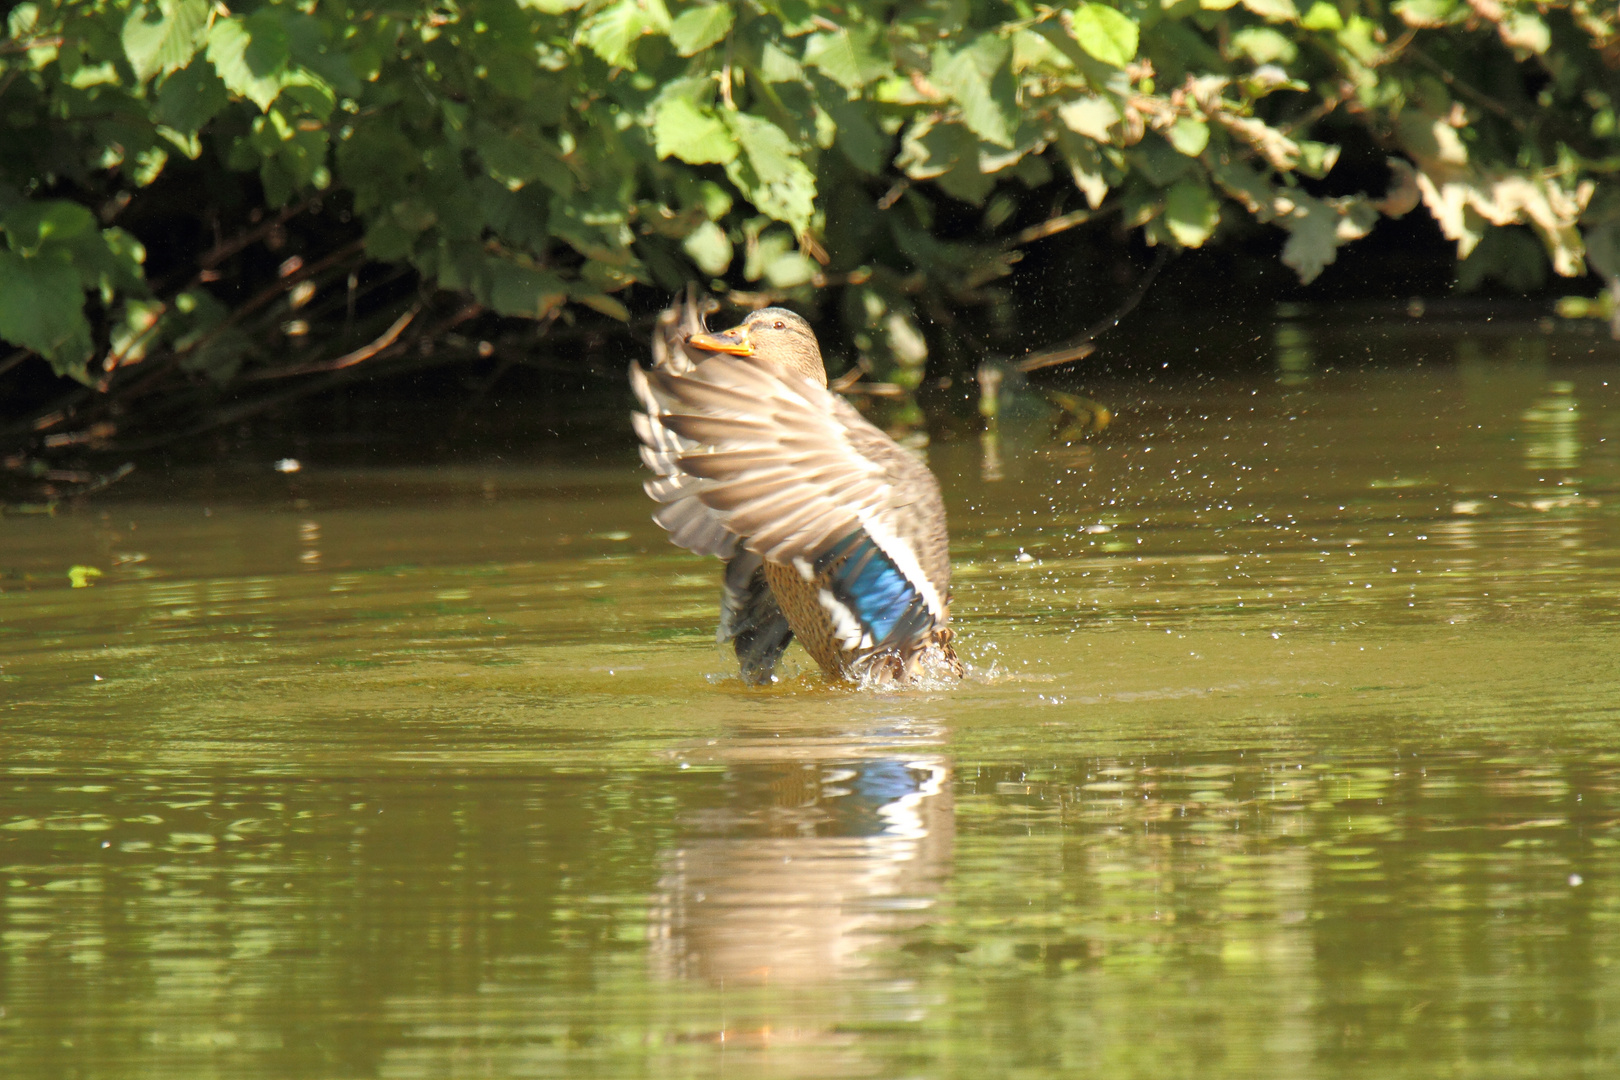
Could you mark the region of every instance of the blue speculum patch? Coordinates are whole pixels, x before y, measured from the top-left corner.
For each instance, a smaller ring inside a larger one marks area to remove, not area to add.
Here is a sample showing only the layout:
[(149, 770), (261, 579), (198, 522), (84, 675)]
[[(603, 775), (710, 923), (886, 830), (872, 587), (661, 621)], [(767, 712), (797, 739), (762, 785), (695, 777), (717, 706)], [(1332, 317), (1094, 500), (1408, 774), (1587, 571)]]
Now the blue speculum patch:
[(828, 583), (837, 597), (852, 609), (876, 644), (882, 644), (888, 640), (904, 617), (921, 603), (920, 593), (892, 561), (863, 530), (844, 538), (818, 560), (818, 574), (830, 573)]

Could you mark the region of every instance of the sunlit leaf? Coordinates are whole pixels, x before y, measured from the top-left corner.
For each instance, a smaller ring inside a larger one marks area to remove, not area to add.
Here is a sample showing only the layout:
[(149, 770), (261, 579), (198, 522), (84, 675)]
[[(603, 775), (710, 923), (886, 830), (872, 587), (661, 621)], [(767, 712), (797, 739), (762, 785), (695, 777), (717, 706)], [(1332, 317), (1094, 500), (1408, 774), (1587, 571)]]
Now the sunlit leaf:
[(629, 311), (622, 302), (614, 297), (601, 293), (576, 293), (574, 299), (578, 302), (597, 311), (621, 322), (628, 322), (630, 318)]
[(284, 85), (284, 68), (268, 68), (263, 65), (275, 56), (275, 41), (256, 46), (253, 33), (262, 30), (266, 36), (274, 38), (264, 19), (256, 20), (251, 32), (247, 20), (233, 16), (216, 18), (208, 34), (207, 56), (229, 92), (254, 102), (262, 110), (268, 110)]
[(816, 188), (814, 175), (798, 158), (798, 147), (783, 130), (764, 118), (741, 112), (726, 112), (723, 117), (745, 153), (726, 165), (727, 175), (760, 211), (801, 231), (808, 228), (813, 211)]
[(803, 62), (822, 71), (828, 77), (851, 93), (858, 91), (868, 83), (891, 73), (894, 66), (876, 50), (876, 32), (866, 26), (852, 29), (846, 28), (812, 34), (806, 41)]
[[(1455, 16), (1461, 15), (1468, 10), (1455, 0), (1399, 0), (1391, 6), (1391, 12), (1399, 17), (1409, 26), (1431, 28), (1446, 25)], [(1311, 28), (1329, 28), (1311, 25), (1318, 13), (1318, 9), (1329, 7), (1322, 0), (1318, 0), (1303, 23)], [(1330, 9), (1338, 23), (1336, 10)]]
[(1080, 4), (1067, 23), (1069, 31), (1078, 45), (1094, 58), (1110, 65), (1122, 67), (1134, 59), (1138, 48), (1139, 32), (1137, 24), (1118, 10), (1095, 2)]
[(1508, 14), (1500, 23), (1499, 30), (1502, 41), (1511, 48), (1524, 50), (1538, 55), (1546, 53), (1551, 44), (1550, 31), (1545, 21), (1532, 10), (1516, 9)]
[(1167, 137), (1176, 150), (1185, 155), (1195, 157), (1203, 152), (1209, 141), (1209, 129), (1206, 123), (1187, 117), (1181, 117), (1171, 126), (1167, 133)]
[(620, 0), (597, 11), (580, 26), (576, 36), (610, 66), (635, 69), (634, 48), (640, 38), (648, 34), (668, 32), (671, 26), (670, 16), (662, 0)]
[[(1301, 24), (1305, 29), (1319, 31), (1336, 31), (1342, 29), (1344, 25), (1343, 19), (1337, 8), (1324, 0), (1316, 0), (1301, 20)], [(1451, 2), (1451, 0), (1440, 0), (1440, 2)]]
[(1164, 219), (1167, 227), (1177, 242), (1186, 247), (1199, 248), (1213, 233), (1219, 222), (1219, 201), (1201, 181), (1183, 180), (1172, 186), (1165, 197)]
[(1246, 9), (1271, 21), (1294, 21), (1298, 19), (1298, 13), (1293, 0), (1240, 0)]
[(682, 242), (683, 248), (701, 270), (708, 275), (717, 276), (727, 272), (733, 256), (733, 245), (723, 229), (711, 221), (703, 221)]
[(144, 82), (159, 74), (175, 71), (187, 65), (201, 44), (209, 10), (208, 0), (161, 0), (132, 9), (124, 24), (121, 37), (125, 53), (138, 80)]
[(673, 156), (690, 164), (726, 164), (735, 159), (740, 148), (727, 124), (711, 113), (680, 97), (671, 97), (662, 102), (656, 114), (653, 127), (657, 154), (661, 158)]
[(1233, 53), (1246, 57), (1257, 64), (1290, 63), (1296, 59), (1298, 52), (1297, 46), (1286, 36), (1273, 28), (1253, 26), (1243, 29), (1232, 35), (1230, 46)]
[(1012, 53), (1011, 68), (1016, 73), (1035, 70), (1068, 71), (1073, 69), (1074, 63), (1057, 48), (1042, 34), (1026, 29), (1019, 29), (1011, 35)]
[(760, 64), (760, 76), (767, 82), (775, 83), (801, 80), (805, 74), (799, 61), (772, 42), (767, 42), (763, 47)]
[(733, 12), (728, 3), (708, 3), (687, 9), (670, 24), (669, 37), (681, 56), (691, 56), (722, 41), (730, 31), (734, 20)]
[(1096, 95), (1086, 95), (1059, 107), (1058, 112), (1060, 118), (1070, 130), (1099, 142), (1109, 142), (1113, 137), (1111, 128), (1121, 119), (1118, 108), (1109, 99)]
[(934, 85), (949, 95), (959, 105), (963, 124), (981, 138), (997, 145), (1011, 147), (1018, 122), (1016, 85), (1006, 64), (1010, 51), (1008, 44), (996, 35), (980, 36), (972, 45), (953, 54), (942, 48), (935, 50), (930, 78)]
[(1300, 141), (1298, 145), (1299, 149), (1298, 171), (1314, 178), (1321, 178), (1331, 171), (1339, 158), (1340, 148), (1335, 145), (1311, 141)]

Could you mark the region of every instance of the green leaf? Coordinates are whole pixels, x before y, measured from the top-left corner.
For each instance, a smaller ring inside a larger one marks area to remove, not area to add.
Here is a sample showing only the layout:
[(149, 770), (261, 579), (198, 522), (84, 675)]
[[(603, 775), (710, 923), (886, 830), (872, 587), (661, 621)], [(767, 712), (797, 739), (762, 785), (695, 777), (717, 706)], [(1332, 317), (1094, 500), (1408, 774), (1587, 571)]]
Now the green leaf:
[(490, 174), (513, 191), (538, 180), (553, 190), (565, 195), (573, 189), (572, 178), (556, 147), (536, 133), (523, 128), (504, 130), (491, 123), (480, 122), (475, 126), (473, 143)]
[(76, 268), (65, 258), (26, 258), (10, 250), (0, 250), (0, 338), (18, 347), (29, 349), (45, 358), (57, 373), (88, 382), (86, 365), (93, 351), (90, 328), (83, 312), (84, 294)]
[(641, 37), (653, 33), (668, 33), (671, 27), (670, 16), (662, 0), (618, 0), (618, 2), (602, 8), (580, 25), (575, 38), (586, 45), (610, 66), (634, 70), (636, 66), (634, 58), (635, 46)]
[(291, 38), (283, 19), (285, 10), (273, 5), (266, 5), (252, 12), (246, 19), (249, 42), (244, 53), (244, 59), (251, 71), (258, 77), (272, 77), (284, 72), (291, 60)]
[(690, 164), (728, 164), (738, 156), (738, 143), (725, 123), (710, 112), (681, 97), (669, 97), (661, 103), (655, 116), (653, 127), (656, 151), (660, 159), (674, 156)]
[(819, 267), (815, 261), (798, 251), (790, 251), (768, 262), (764, 269), (764, 277), (771, 287), (779, 289), (794, 288), (810, 282), (819, 271)]
[(628, 322), (630, 318), (629, 310), (621, 301), (604, 293), (576, 292), (572, 295), (575, 301), (621, 322)]
[(728, 3), (708, 3), (689, 9), (674, 20), (669, 29), (669, 35), (680, 56), (691, 56), (708, 48), (723, 40), (730, 31), (734, 20), (734, 14)]
[(1509, 13), (1500, 23), (1499, 32), (1502, 41), (1510, 47), (1539, 55), (1547, 52), (1551, 44), (1549, 28), (1543, 19), (1533, 11), (1517, 10)]
[(1042, 34), (1028, 29), (1018, 29), (1011, 35), (1012, 55), (1011, 67), (1015, 74), (1033, 70), (1057, 72), (1073, 71), (1074, 63)]
[(873, 115), (869, 103), (859, 100), (839, 100), (840, 95), (832, 94), (822, 96), (824, 108), (835, 124), (837, 146), (856, 168), (870, 175), (882, 173), (891, 156), (892, 139), (883, 133)]
[(99, 230), (92, 226), (75, 232), (69, 237), (53, 240), (43, 253), (57, 257), (66, 256), (78, 271), (81, 288), (99, 290), (105, 304), (110, 305), (118, 292), (145, 294), (147, 290), (142, 267), (145, 257), (144, 247), (133, 236), (118, 228)]
[(155, 4), (149, 4), (133, 9), (124, 23), (121, 37), (125, 53), (138, 80), (143, 83), (157, 75), (175, 71), (187, 65), (201, 43), (209, 8), (207, 0), (160, 0)]
[(733, 256), (733, 246), (725, 231), (712, 221), (703, 221), (682, 242), (683, 248), (701, 270), (712, 277), (727, 272)]
[(1457, 289), (1463, 292), (1474, 292), (1487, 281), (1494, 279), (1515, 292), (1527, 293), (1537, 291), (1546, 284), (1548, 265), (1546, 252), (1528, 228), (1514, 226), (1488, 228), (1478, 246), (1457, 266)]
[(1620, 223), (1608, 222), (1585, 230), (1584, 237), (1587, 258), (1593, 268), (1609, 279), (1620, 278)]
[(971, 45), (953, 54), (940, 47), (935, 51), (930, 79), (936, 87), (948, 94), (960, 106), (963, 124), (981, 139), (1004, 147), (1013, 147), (1019, 118), (1016, 95), (1016, 83), (1006, 62), (1010, 53), (1009, 45), (996, 34), (983, 34)]
[(6, 19), (8, 36), (19, 41), (32, 36), (36, 31), (40, 14), (38, 3), (21, 3), (12, 9)]
[[(1390, 10), (1409, 26), (1428, 28), (1443, 26), (1462, 13), (1456, 0), (1397, 0)], [(1304, 25), (1310, 26), (1310, 21), (1317, 13), (1317, 9), (1327, 7), (1323, 0), (1319, 0), (1308, 14)]]
[(63, 243), (90, 232), (94, 229), (95, 219), (88, 209), (79, 204), (65, 200), (25, 200), (9, 210), (0, 222), (11, 250), (27, 255), (34, 255), (48, 242)]
[(1118, 108), (1107, 98), (1094, 95), (1087, 95), (1058, 107), (1059, 117), (1070, 130), (1101, 143), (1111, 142), (1112, 137), (1111, 129), (1121, 118)]
[(795, 82), (804, 77), (803, 68), (799, 61), (772, 42), (766, 42), (763, 48), (759, 68), (761, 77), (768, 83)]
[(193, 61), (190, 65), (169, 75), (159, 87), (155, 115), (157, 121), (183, 135), (189, 135), (199, 130), (229, 104), (229, 95), (225, 85), (206, 61)]
[[(283, 48), (283, 67), (266, 69), (265, 64), (276, 56), (276, 37), (268, 28), (268, 19), (253, 18), (251, 29), (249, 21), (233, 16), (215, 20), (208, 36), (207, 57), (230, 92), (253, 102), (266, 112), (283, 87), (286, 37), (283, 32), (279, 40)], [(261, 31), (268, 40), (257, 43), (252, 35)]]
[(1209, 129), (1207, 124), (1189, 117), (1182, 117), (1173, 124), (1167, 133), (1169, 140), (1178, 152), (1191, 157), (1196, 157), (1204, 151), (1209, 141)]
[(980, 140), (963, 125), (949, 122), (937, 123), (930, 119), (912, 125), (904, 135), (895, 164), (914, 180), (934, 180), (940, 188), (953, 197), (976, 205), (981, 203), (995, 185), (995, 179), (980, 168)]
[(1203, 182), (1189, 179), (1180, 181), (1170, 188), (1165, 201), (1164, 220), (1171, 234), (1179, 244), (1190, 248), (1200, 247), (1214, 231), (1219, 221), (1219, 201)]
[(1311, 141), (1300, 141), (1298, 145), (1300, 153), (1297, 167), (1300, 172), (1308, 176), (1319, 179), (1326, 176), (1337, 162), (1340, 152), (1340, 146)]
[(556, 274), (519, 265), (506, 259), (488, 258), (485, 262), (488, 285), (485, 302), (499, 314), (516, 317), (539, 318), (566, 300), (568, 291), (565, 283)]
[(247, 354), (254, 347), (254, 341), (241, 327), (232, 325), (195, 335), (198, 343), (181, 357), (180, 366), (185, 371), (204, 374), (217, 384), (226, 384), (237, 375)]
[(1243, 6), (1255, 14), (1272, 21), (1297, 21), (1299, 16), (1293, 0), (1242, 0)]
[(1243, 29), (1231, 36), (1230, 48), (1236, 54), (1246, 57), (1257, 64), (1290, 63), (1297, 58), (1297, 46), (1288, 37), (1276, 30), (1268, 27), (1251, 26)]
[[(1324, 0), (1316, 0), (1301, 21), (1301, 26), (1308, 30), (1319, 31), (1338, 31), (1344, 27), (1343, 19), (1337, 8)], [(1450, 0), (1440, 0), (1440, 2), (1450, 2)], [(1400, 6), (1396, 4), (1397, 12)]]
[(739, 156), (726, 166), (727, 175), (758, 210), (803, 232), (808, 228), (813, 213), (816, 188), (814, 175), (798, 158), (798, 147), (784, 131), (768, 120), (743, 112), (726, 112), (724, 118), (746, 156)]
[(1072, 181), (1085, 196), (1088, 204), (1093, 209), (1099, 208), (1108, 192), (1110, 179), (1105, 174), (1106, 165), (1094, 145), (1088, 141), (1059, 133), (1059, 149), (1070, 171)]
[(519, 7), (528, 10), (533, 10), (552, 15), (559, 15), (576, 10), (584, 6), (587, 0), (516, 0)]
[(1290, 233), (1282, 254), (1282, 261), (1297, 272), (1301, 282), (1307, 284), (1316, 278), (1326, 266), (1335, 261), (1339, 242), (1338, 235), (1339, 216), (1333, 208), (1320, 200), (1295, 192), (1290, 192), (1295, 207), (1292, 213), (1279, 221)]
[(1176, 151), (1166, 139), (1155, 132), (1148, 132), (1140, 142), (1126, 152), (1126, 159), (1136, 172), (1156, 186), (1167, 187), (1195, 169), (1191, 159)]
[(1139, 42), (1139, 30), (1136, 23), (1118, 10), (1095, 2), (1086, 2), (1074, 11), (1067, 23), (1067, 29), (1077, 44), (1095, 59), (1116, 67), (1123, 67), (1135, 58)]
[(876, 50), (877, 32), (869, 27), (861, 26), (852, 29), (846, 28), (813, 34), (806, 42), (803, 58), (804, 64), (817, 68), (852, 95), (868, 83), (893, 73), (893, 65)]

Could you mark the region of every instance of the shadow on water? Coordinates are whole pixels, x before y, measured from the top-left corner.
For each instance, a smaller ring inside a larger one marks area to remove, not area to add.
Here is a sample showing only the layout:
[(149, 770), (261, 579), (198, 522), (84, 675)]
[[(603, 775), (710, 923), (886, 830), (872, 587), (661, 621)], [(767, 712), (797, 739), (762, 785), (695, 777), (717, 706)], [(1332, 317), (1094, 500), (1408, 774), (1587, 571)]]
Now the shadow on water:
[(650, 520), (627, 438), (589, 468), (482, 464), (437, 468), (210, 471), (156, 478), (54, 518), (5, 518), (0, 575), (0, 1071), (23, 1077), (915, 1076), (1489, 1077), (1607, 1074), (1620, 1044), (1620, 662), (1620, 367), (1592, 341), (1528, 330), (1339, 326), (1290, 316), (1258, 345), (1253, 370), (1216, 380), (1151, 368), (1079, 388), (1115, 414), (1102, 436), (1066, 441), (1041, 399), (1010, 386), (993, 470), (976, 432), (929, 448), (951, 505), (956, 619), (973, 674), (958, 688), (866, 693), (824, 686), (803, 657), (776, 688), (748, 689), (713, 643), (716, 567), (669, 547)]

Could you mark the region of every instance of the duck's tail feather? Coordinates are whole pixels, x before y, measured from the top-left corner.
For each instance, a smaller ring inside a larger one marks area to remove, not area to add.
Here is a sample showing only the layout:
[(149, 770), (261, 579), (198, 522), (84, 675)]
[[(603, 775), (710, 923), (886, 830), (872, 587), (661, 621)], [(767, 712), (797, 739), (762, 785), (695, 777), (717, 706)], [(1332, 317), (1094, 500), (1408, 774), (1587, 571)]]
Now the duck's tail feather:
[(751, 684), (764, 684), (770, 681), (776, 664), (792, 639), (793, 634), (764, 575), (761, 556), (741, 550), (727, 562), (722, 600), (721, 622), (717, 634), (717, 642), (733, 641), (743, 679)]

